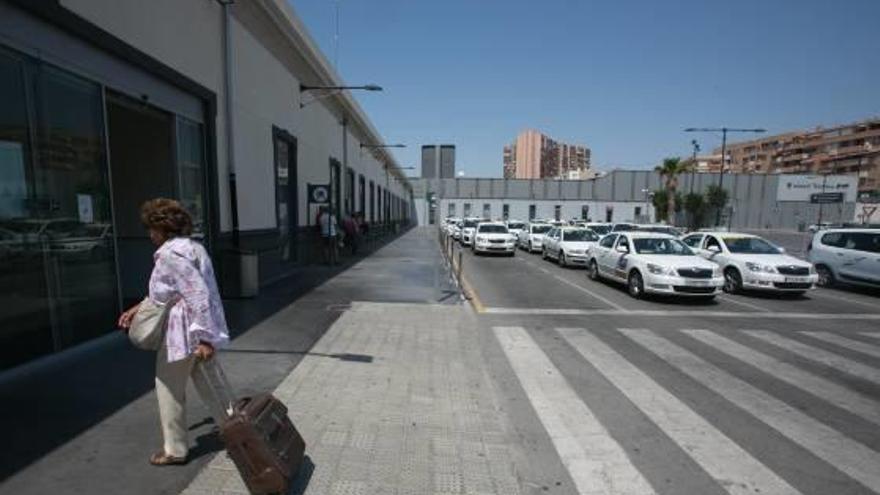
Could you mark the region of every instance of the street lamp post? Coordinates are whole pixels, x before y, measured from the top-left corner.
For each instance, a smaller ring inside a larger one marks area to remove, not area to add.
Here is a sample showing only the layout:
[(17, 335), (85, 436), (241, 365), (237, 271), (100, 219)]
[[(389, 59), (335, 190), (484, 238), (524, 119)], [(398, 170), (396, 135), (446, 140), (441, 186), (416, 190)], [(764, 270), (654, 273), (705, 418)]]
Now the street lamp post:
[(650, 207), (649, 200), (653, 195), (652, 191), (648, 188), (644, 188), (640, 191), (645, 195), (645, 212), (644, 216), (648, 218), (650, 224)]
[[(726, 138), (728, 132), (735, 133), (763, 133), (767, 130), (760, 128), (747, 129), (722, 127), (720, 128), (688, 128), (683, 131), (686, 132), (722, 132), (722, 141), (721, 164), (718, 184), (719, 188), (723, 188), (723, 180), (726, 162), (727, 162), (726, 151)], [(720, 220), (722, 208), (718, 208), (716, 212), (715, 226), (720, 225)]]
[(323, 98), (342, 91), (351, 90), (359, 90), (376, 92), (377, 91), (383, 91), (382, 87), (375, 84), (358, 85), (354, 86), (322, 85), (309, 85), (299, 84), (300, 93), (304, 93), (312, 91), (328, 91), (329, 93), (320, 97), (316, 97), (307, 103), (300, 102), (300, 109)]
[(691, 170), (692, 174), (690, 184), (690, 192), (692, 195), (694, 186), (696, 169), (697, 165), (697, 155), (700, 150), (700, 146), (696, 139), (692, 139), (691, 143), (693, 148), (693, 153), (692, 157)]

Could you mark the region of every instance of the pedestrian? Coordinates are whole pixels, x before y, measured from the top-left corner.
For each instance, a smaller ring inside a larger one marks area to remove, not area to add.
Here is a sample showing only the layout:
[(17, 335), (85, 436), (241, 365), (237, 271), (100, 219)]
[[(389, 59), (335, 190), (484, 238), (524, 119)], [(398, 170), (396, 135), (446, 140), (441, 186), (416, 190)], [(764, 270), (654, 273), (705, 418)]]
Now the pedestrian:
[(320, 231), (323, 248), (323, 256), (324, 262), (332, 266), (338, 263), (338, 231), (336, 218), (329, 210), (326, 206), (322, 206), (320, 210), (318, 223)]
[[(188, 380), (192, 377), (196, 390), (206, 403), (214, 396), (203, 374), (194, 372), (197, 367), (214, 359), (216, 349), (229, 341), (227, 325), (211, 261), (204, 247), (190, 237), (193, 223), (190, 215), (179, 202), (171, 199), (157, 198), (144, 203), (141, 208), (141, 220), (149, 232), (150, 239), (157, 248), (153, 256), (154, 264), (149, 282), (148, 296), (155, 304), (173, 304), (168, 313), (164, 343), (157, 353), (155, 382), (161, 427), (164, 442), (163, 449), (150, 456), (150, 463), (157, 466), (181, 465), (187, 462), (188, 449), (185, 398)], [(120, 316), (118, 326), (123, 329), (129, 328), (139, 305), (135, 305)]]
[(347, 215), (343, 220), (343, 228), (346, 243), (349, 248), (352, 255), (357, 254), (358, 246), (358, 227), (356, 221), (356, 214), (352, 215)]

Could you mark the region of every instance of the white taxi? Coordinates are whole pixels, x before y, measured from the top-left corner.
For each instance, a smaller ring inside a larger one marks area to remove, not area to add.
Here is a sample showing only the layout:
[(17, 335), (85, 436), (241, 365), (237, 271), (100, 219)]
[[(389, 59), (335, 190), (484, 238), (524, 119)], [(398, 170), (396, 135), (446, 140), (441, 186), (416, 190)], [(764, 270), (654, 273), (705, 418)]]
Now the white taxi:
[(713, 231), (695, 233), (684, 237), (683, 242), (694, 249), (697, 253), (720, 267), (725, 279), (724, 290), (732, 294), (746, 289), (753, 289), (769, 291), (802, 293), (815, 287), (819, 277), (811, 263), (786, 254), (783, 249), (776, 246), (761, 237), (749, 234), (728, 232)]
[(712, 299), (719, 293), (724, 283), (721, 271), (715, 264), (700, 257), (679, 240), (669, 235), (645, 232), (612, 232), (603, 237), (590, 251), (589, 277), (594, 280), (604, 278), (626, 284), (630, 295), (635, 298), (641, 298), (647, 293), (697, 297)]
[(561, 267), (572, 265), (587, 266), (590, 249), (598, 242), (599, 236), (591, 230), (577, 227), (562, 227), (553, 229), (543, 238), (542, 256), (545, 260), (549, 258), (557, 261)]
[(502, 222), (484, 222), (478, 224), (474, 235), (474, 241), (472, 247), (474, 254), (489, 253), (504, 253), (510, 256), (514, 256), (516, 248), (516, 239), (510, 234), (506, 225)]
[(540, 252), (542, 249), (544, 235), (554, 227), (547, 223), (537, 223), (533, 222), (528, 224), (518, 235), (518, 246), (530, 252)]
[(462, 221), (460, 231), (460, 235), (459, 239), (461, 244), (464, 246), (470, 246), (473, 244), (474, 236), (476, 229), (477, 225), (480, 220), (476, 218), (467, 218)]
[(521, 221), (515, 220), (507, 220), (506, 225), (510, 234), (514, 235), (518, 239), (519, 234), (526, 228), (526, 223)]

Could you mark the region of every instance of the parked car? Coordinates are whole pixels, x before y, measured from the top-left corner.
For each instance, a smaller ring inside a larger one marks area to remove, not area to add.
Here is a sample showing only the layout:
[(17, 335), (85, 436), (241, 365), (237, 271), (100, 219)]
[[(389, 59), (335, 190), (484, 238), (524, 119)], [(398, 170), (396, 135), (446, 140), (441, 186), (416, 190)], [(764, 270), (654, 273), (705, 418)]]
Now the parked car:
[(681, 238), (684, 234), (679, 230), (669, 225), (657, 224), (650, 224), (648, 225), (639, 225), (638, 228), (639, 231), (659, 233), (664, 233), (672, 236), (677, 238)]
[(635, 232), (611, 233), (605, 236), (590, 250), (589, 277), (594, 280), (602, 278), (626, 284), (629, 294), (636, 299), (648, 293), (673, 295), (713, 299), (725, 283), (720, 269), (713, 263), (702, 258), (678, 239), (666, 234), (633, 231)]
[(817, 232), (807, 247), (808, 259), (814, 264), (818, 277), (818, 285), (826, 287), (841, 283), (872, 287), (880, 287), (880, 229), (830, 229)]
[(634, 231), (638, 230), (639, 226), (637, 224), (629, 223), (614, 223), (611, 227), (611, 232), (625, 232)]
[(821, 230), (826, 230), (830, 228), (832, 228), (833, 224), (828, 222), (821, 222), (819, 223), (810, 225), (807, 230), (812, 233), (815, 233)]
[(526, 227), (526, 223), (521, 221), (515, 220), (508, 220), (506, 223), (509, 233), (513, 235), (518, 238), (520, 232), (522, 232)]
[(460, 241), (461, 237), (461, 232), (463, 228), (463, 220), (459, 220), (451, 226), (451, 235), (455, 241)]
[(455, 226), (461, 219), (456, 217), (447, 217), (444, 222), (443, 229), (448, 236), (452, 236)]
[(465, 218), (462, 222), (460, 237), (460, 241), (463, 246), (469, 246), (473, 244), (474, 235), (479, 219), (475, 218)]
[(542, 258), (556, 260), (560, 266), (578, 265), (586, 267), (590, 250), (600, 238), (596, 233), (588, 229), (573, 227), (552, 228), (543, 239)]
[(818, 280), (818, 276), (812, 264), (784, 253), (784, 249), (776, 246), (761, 237), (749, 234), (725, 232), (698, 232), (684, 237), (683, 242), (705, 258), (715, 263), (722, 269), (725, 279), (725, 291), (735, 293), (745, 289), (802, 293), (813, 288)]
[(109, 256), (113, 248), (111, 224), (105, 223), (83, 224), (67, 224), (65, 231), (56, 231), (49, 244), (50, 252), (57, 253), (67, 258), (83, 258), (100, 259)]
[(582, 226), (591, 230), (601, 237), (607, 234), (612, 231), (611, 230), (614, 224), (606, 223), (587, 222)]
[(510, 256), (514, 256), (516, 248), (516, 238), (510, 233), (505, 223), (501, 222), (485, 222), (477, 224), (474, 241), (472, 246), (474, 254), (487, 253), (504, 253)]
[(521, 231), (518, 237), (518, 243), (519, 247), (530, 252), (540, 251), (542, 248), (543, 238), (546, 233), (550, 231), (553, 227), (552, 225), (545, 223), (529, 223), (523, 231)]

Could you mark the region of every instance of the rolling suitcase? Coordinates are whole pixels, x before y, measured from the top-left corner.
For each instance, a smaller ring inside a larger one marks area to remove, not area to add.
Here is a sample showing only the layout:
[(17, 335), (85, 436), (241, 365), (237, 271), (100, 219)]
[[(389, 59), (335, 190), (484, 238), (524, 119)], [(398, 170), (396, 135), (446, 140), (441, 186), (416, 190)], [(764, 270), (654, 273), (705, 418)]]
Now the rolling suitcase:
[(305, 442), (289, 418), (286, 406), (271, 394), (263, 393), (235, 400), (230, 395), (231, 389), (221, 367), (213, 360), (206, 363), (200, 363), (200, 367), (206, 375), (217, 400), (215, 404), (222, 405), (221, 417), (218, 421), (221, 439), (229, 456), (238, 469), (246, 486), (252, 494), (286, 493), (297, 473), (304, 458)]

